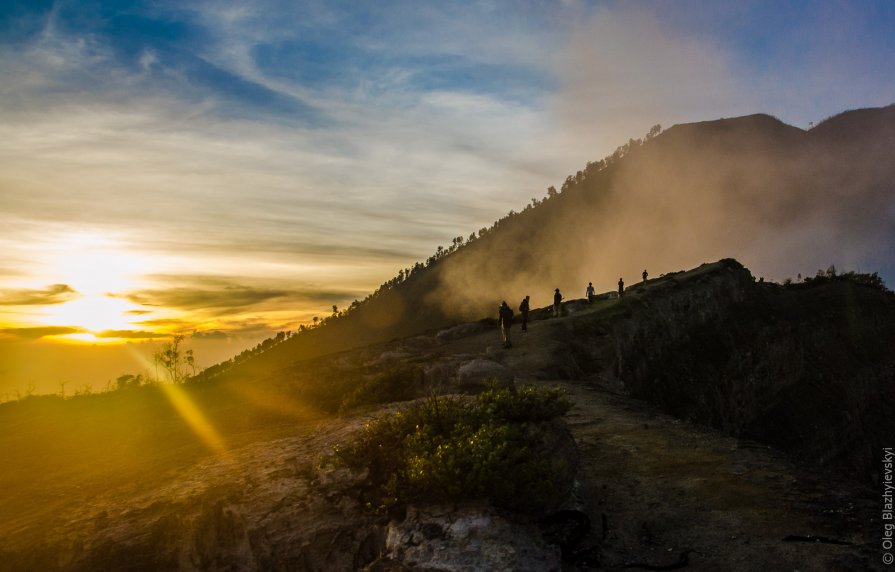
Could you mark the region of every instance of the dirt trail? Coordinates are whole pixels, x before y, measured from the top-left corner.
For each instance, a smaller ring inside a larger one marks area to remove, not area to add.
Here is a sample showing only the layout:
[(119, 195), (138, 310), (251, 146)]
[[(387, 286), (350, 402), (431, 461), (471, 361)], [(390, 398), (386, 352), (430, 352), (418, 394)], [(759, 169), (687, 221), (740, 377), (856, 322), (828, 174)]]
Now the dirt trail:
[[(781, 454), (762, 445), (726, 437), (657, 412), (650, 406), (579, 383), (559, 382), (576, 406), (567, 419), (580, 449), (583, 472), (590, 478), (589, 488), (597, 511), (606, 518), (600, 561), (607, 568), (635, 562), (657, 565), (675, 563), (686, 550), (690, 570), (866, 570), (874, 552), (866, 543), (872, 535), (867, 518), (873, 507), (862, 507), (853, 486), (828, 481), (795, 467)], [(787, 537), (813, 537), (852, 543), (848, 545), (821, 542), (785, 541)]]
[(513, 370), (518, 383), (560, 385), (574, 404), (567, 421), (579, 447), (593, 526), (590, 543), (597, 547), (582, 567), (602, 570), (667, 569), (746, 571), (809, 570), (875, 570), (878, 556), (873, 504), (864, 489), (831, 476), (797, 467), (782, 453), (758, 443), (739, 440), (664, 414), (649, 404), (613, 392), (617, 385), (597, 379), (574, 381), (534, 378), (539, 371), (556, 359), (563, 330), (568, 326), (568, 317), (531, 323), (527, 335), (515, 330), (513, 349), (503, 350), (497, 343), (497, 333), (487, 332), (458, 341), (444, 351), (479, 352)]

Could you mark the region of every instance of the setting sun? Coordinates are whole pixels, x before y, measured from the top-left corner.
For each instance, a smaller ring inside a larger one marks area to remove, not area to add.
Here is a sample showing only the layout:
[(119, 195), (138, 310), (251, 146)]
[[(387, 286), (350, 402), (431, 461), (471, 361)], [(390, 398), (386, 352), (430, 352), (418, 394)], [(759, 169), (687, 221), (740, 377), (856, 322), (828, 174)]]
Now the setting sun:
[(66, 293), (65, 298), (42, 306), (35, 317), (35, 321), (45, 326), (76, 330), (54, 336), (61, 341), (94, 343), (101, 342), (110, 343), (121, 342), (121, 337), (113, 333), (131, 329), (140, 306), (129, 301), (123, 296), (137, 286), (139, 276), (153, 268), (149, 260), (128, 248), (128, 243), (121, 238), (97, 231), (88, 231), (62, 233), (51, 238), (44, 248), (47, 252), (42, 274)]
[(7, 339), (45, 339), (50, 342), (104, 344), (116, 344), (127, 340), (150, 339), (166, 336), (174, 329), (189, 329), (193, 324), (191, 317), (154, 299), (139, 298), (139, 293), (155, 286), (154, 278), (160, 275), (176, 275), (182, 262), (177, 256), (161, 255), (148, 249), (136, 234), (103, 230), (73, 229), (69, 227), (54, 229), (43, 234), (42, 241), (26, 244), (18, 260), (20, 269), (10, 282), (5, 295), (0, 294), (0, 323)]
[[(96, 341), (98, 337), (91, 335), (112, 330), (125, 330), (133, 327), (133, 323), (128, 315), (136, 306), (124, 300), (114, 298), (104, 295), (91, 295), (86, 297), (62, 304), (47, 307), (43, 322), (50, 326), (65, 326), (81, 328), (88, 330), (80, 334), (72, 334), (63, 336), (67, 339), (86, 341)], [(113, 336), (109, 341), (115, 340)]]

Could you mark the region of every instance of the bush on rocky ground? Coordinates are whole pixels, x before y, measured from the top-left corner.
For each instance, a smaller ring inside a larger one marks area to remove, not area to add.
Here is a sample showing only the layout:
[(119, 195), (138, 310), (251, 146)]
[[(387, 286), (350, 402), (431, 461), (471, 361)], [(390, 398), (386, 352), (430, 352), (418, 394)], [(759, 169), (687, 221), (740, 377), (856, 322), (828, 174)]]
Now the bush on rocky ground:
[(549, 509), (564, 492), (563, 488), (568, 486), (572, 460), (559, 454), (550, 433), (558, 431), (556, 421), (572, 407), (562, 396), (559, 389), (524, 387), (516, 391), (491, 387), (477, 397), (434, 396), (368, 424), (354, 440), (337, 448), (322, 462), (367, 472), (363, 499), (370, 509), (385, 510), (407, 502), (487, 500), (499, 507), (531, 513), (538, 513)]

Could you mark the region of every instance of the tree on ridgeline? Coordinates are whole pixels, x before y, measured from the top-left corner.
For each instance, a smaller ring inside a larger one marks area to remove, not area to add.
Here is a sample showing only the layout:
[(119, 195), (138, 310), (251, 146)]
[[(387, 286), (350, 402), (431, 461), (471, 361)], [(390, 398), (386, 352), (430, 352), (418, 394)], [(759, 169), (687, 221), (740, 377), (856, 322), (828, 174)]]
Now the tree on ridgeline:
[(185, 336), (179, 334), (172, 337), (172, 341), (162, 346), (153, 356), (156, 365), (161, 367), (167, 375), (169, 380), (174, 383), (183, 383), (189, 376), (186, 369), (190, 368), (194, 373), (196, 365), (194, 355), (192, 350), (182, 350), (181, 345)]
[(116, 389), (123, 389), (129, 387), (138, 387), (144, 383), (143, 375), (139, 374), (135, 375), (131, 374), (124, 374), (116, 377)]

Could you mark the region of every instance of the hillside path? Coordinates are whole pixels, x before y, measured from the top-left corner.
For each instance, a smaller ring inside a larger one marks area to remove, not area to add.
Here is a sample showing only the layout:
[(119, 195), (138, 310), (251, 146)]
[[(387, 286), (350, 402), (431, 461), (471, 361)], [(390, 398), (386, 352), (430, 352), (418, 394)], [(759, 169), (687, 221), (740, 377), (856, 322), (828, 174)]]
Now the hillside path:
[(542, 374), (556, 360), (568, 317), (532, 322), (527, 335), (515, 330), (512, 349), (501, 349), (495, 332), (488, 331), (456, 341), (448, 350), (473, 355), (478, 347), (482, 358), (497, 361), (514, 372), (516, 383), (560, 386), (574, 405), (566, 420), (579, 448), (585, 496), (593, 526), (590, 541), (596, 555), (576, 569), (622, 570), (639, 569), (678, 569), (716, 571), (845, 570), (877, 570), (879, 553), (873, 521), (874, 506), (864, 490), (849, 482), (798, 467), (780, 452), (759, 443), (737, 439), (665, 414), (649, 404), (617, 393), (618, 381), (596, 378), (574, 381), (545, 378)]
[[(734, 439), (663, 414), (645, 404), (580, 383), (551, 381), (564, 389), (575, 405), (567, 420), (580, 450), (583, 475), (587, 475), (593, 514), (599, 513), (606, 530), (595, 531), (602, 539), (600, 563), (608, 570), (635, 562), (659, 566), (678, 562), (686, 550), (689, 570), (864, 570), (875, 552), (864, 544), (872, 534), (863, 518), (873, 510), (856, 499), (852, 485), (826, 481), (823, 476), (798, 469), (779, 452), (756, 443)], [(824, 539), (853, 543), (849, 545), (783, 539), (795, 537)]]

